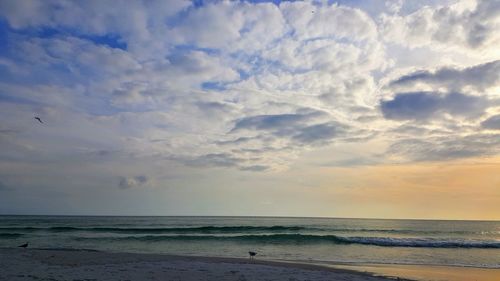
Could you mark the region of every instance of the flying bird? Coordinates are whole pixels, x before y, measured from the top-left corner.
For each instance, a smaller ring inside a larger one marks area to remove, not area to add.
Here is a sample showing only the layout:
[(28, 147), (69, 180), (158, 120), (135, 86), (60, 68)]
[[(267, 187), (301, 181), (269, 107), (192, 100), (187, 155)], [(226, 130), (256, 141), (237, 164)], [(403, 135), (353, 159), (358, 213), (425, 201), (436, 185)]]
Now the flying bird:
[(40, 117), (35, 117), (33, 118), (39, 121), (39, 122), (43, 124), (43, 122)]
[(257, 253), (252, 251), (247, 252), (249, 253), (250, 259), (251, 259), (257, 255)]
[(23, 244), (17, 247), (26, 248), (28, 247), (28, 243), (24, 243), (26, 244)]

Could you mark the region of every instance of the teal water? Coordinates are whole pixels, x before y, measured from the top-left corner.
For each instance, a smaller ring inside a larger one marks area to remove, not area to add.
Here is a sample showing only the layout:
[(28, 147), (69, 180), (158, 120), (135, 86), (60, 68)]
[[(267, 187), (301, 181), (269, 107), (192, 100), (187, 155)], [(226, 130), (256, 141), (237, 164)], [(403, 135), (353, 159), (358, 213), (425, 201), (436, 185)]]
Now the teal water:
[(257, 251), (260, 258), (325, 263), (372, 263), (395, 264), (423, 264), (493, 268), (500, 268), (500, 221), (453, 221), (310, 218), (232, 217), (88, 217), (58, 216), (0, 216), (0, 247), (12, 247), (29, 241), (30, 247), (43, 248), (80, 248), (112, 251), (232, 257), (245, 257), (248, 250)]

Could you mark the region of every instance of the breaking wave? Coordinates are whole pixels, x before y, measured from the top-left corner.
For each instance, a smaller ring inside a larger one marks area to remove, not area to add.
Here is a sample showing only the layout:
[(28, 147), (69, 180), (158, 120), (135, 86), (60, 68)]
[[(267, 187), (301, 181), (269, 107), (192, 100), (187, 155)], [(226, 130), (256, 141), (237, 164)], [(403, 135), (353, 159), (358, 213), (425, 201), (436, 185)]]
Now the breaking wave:
[(75, 237), (76, 240), (90, 240), (123, 241), (128, 241), (132, 240), (146, 242), (156, 242), (176, 240), (191, 241), (216, 240), (222, 241), (255, 243), (292, 244), (310, 244), (319, 243), (342, 244), (352, 244), (369, 245), (385, 247), (415, 247), (438, 248), (500, 248), (500, 241), (482, 240), (451, 240), (428, 238), (400, 238), (378, 237), (347, 237), (332, 235), (286, 234), (269, 234), (267, 235), (237, 235), (231, 236), (209, 235), (154, 235), (136, 236), (114, 237)]

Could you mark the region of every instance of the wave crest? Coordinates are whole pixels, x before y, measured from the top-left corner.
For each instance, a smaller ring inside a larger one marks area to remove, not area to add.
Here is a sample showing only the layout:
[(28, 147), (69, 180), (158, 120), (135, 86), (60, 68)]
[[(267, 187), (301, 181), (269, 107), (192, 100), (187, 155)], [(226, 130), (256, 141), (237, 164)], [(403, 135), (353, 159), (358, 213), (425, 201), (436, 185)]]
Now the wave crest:
[(241, 235), (229, 236), (207, 235), (153, 235), (137, 236), (115, 237), (79, 237), (74, 239), (79, 240), (99, 240), (122, 241), (133, 240), (147, 242), (157, 242), (173, 240), (190, 241), (216, 240), (233, 242), (254, 243), (289, 244), (310, 244), (319, 243), (342, 244), (351, 244), (368, 245), (386, 247), (416, 247), (439, 248), (500, 248), (500, 241), (476, 240), (449, 240), (429, 238), (400, 238), (378, 237), (345, 237), (333, 235), (315, 235), (293, 234), (270, 234), (266, 235)]
[(3, 239), (13, 239), (18, 238), (22, 236), (23, 236), (23, 234), (17, 233), (0, 233), (0, 238)]

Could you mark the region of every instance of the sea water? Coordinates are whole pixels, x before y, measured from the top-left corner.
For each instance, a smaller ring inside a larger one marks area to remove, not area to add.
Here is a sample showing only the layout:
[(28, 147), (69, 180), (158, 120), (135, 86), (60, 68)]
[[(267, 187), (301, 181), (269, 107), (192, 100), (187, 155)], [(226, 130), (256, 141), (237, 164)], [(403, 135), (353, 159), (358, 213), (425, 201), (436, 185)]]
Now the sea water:
[(257, 252), (259, 258), (266, 259), (324, 263), (358, 264), (362, 263), (466, 266), (488, 268), (500, 268), (500, 221), (396, 220), (323, 218), (228, 217), (110, 217), (98, 216), (94, 217), (80, 216), (0, 216), (0, 247), (14, 247), (27, 241), (33, 248), (56, 248), (93, 249), (120, 252), (157, 253), (185, 255), (232, 257), (247, 257), (248, 251)]

